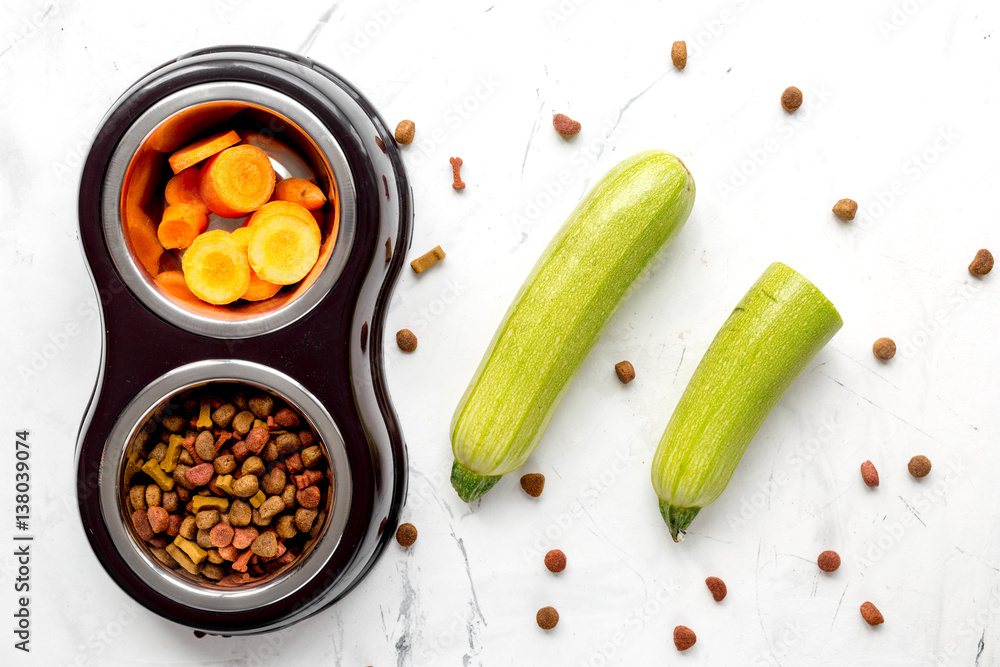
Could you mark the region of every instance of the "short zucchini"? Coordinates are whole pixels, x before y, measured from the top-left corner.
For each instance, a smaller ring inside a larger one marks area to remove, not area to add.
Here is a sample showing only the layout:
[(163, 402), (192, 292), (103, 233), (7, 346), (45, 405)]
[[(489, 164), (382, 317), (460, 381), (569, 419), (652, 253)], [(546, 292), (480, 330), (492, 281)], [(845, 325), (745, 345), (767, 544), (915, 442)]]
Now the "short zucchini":
[(452, 483), (461, 498), (470, 503), (485, 494), (504, 475), (520, 467), (536, 446), (568, 386), (635, 281), (680, 231), (692, 210), (696, 185), (682, 161), (665, 151), (652, 150), (635, 155), (616, 166), (586, 195), (547, 247), (508, 310), (456, 410), (451, 429), (454, 458)]
[(670, 420), (652, 462), (652, 482), (660, 502), (660, 511), (674, 540), (680, 542), (689, 525), (701, 509), (716, 500), (725, 489), (744, 452), (775, 405), (817, 353), (844, 324), (831, 302), (808, 280), (784, 264), (773, 263), (737, 305), (716, 336), (695, 371)]

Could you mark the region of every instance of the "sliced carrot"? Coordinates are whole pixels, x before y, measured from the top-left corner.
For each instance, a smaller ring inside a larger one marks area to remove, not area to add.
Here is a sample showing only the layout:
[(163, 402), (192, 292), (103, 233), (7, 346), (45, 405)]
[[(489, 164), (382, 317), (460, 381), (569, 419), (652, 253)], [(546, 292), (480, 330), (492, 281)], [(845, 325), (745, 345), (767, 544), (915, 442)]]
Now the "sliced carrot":
[(211, 157), (202, 169), (199, 194), (212, 213), (227, 218), (238, 217), (260, 208), (271, 198), (275, 185), (275, 173), (268, 157), (261, 149), (250, 145), (242, 145), (229, 148)]
[(273, 200), (291, 202), (299, 204), (310, 211), (318, 210), (326, 203), (327, 199), (321, 189), (315, 184), (305, 179), (297, 178), (287, 178), (278, 183), (274, 189)]
[(272, 201), (257, 209), (247, 220), (244, 224), (245, 227), (251, 228), (261, 221), (273, 216), (285, 216), (296, 217), (307, 223), (311, 221), (316, 223), (316, 232), (321, 231), (313, 213), (304, 208), (302, 205), (293, 202), (277, 201)]
[(164, 211), (162, 219), (157, 229), (157, 238), (165, 249), (181, 249), (189, 247), (199, 234), (205, 231), (208, 225), (208, 217), (201, 209), (192, 204), (176, 203), (168, 206)]
[(200, 177), (201, 169), (197, 167), (189, 167), (170, 179), (165, 186), (164, 196), (167, 204), (188, 204), (197, 207), (208, 214), (208, 208), (200, 197)]
[(150, 275), (156, 275), (159, 269), (160, 259), (164, 252), (164, 248), (158, 239), (153, 220), (136, 206), (130, 206), (127, 220), (129, 240), (136, 257)]
[(230, 130), (199, 140), (175, 152), (169, 157), (168, 161), (173, 172), (177, 174), (186, 169), (197, 164), (238, 143), (241, 139), (236, 131)]
[[(243, 299), (250, 301), (262, 301), (273, 297), (282, 287), (282, 285), (271, 283), (260, 278), (251, 267), (250, 283), (247, 290), (242, 296)], [(230, 236), (246, 253), (252, 234), (252, 230), (248, 227), (240, 227), (232, 232)]]
[(184, 254), (182, 265), (186, 284), (197, 297), (211, 304), (220, 305), (230, 303), (240, 298), (247, 290), (250, 280), (250, 267), (246, 254), (237, 242), (232, 239), (229, 233), (222, 230), (214, 230), (198, 236)]
[(318, 227), (310, 214), (308, 221), (296, 215), (273, 214), (261, 219), (252, 225), (252, 234), (248, 250), (250, 265), (260, 278), (269, 282), (284, 285), (296, 283), (307, 275), (318, 259), (321, 237)]
[(178, 270), (169, 270), (160, 273), (155, 277), (154, 281), (156, 285), (166, 292), (179, 299), (186, 301), (197, 301), (197, 297), (193, 294), (186, 284), (183, 272)]

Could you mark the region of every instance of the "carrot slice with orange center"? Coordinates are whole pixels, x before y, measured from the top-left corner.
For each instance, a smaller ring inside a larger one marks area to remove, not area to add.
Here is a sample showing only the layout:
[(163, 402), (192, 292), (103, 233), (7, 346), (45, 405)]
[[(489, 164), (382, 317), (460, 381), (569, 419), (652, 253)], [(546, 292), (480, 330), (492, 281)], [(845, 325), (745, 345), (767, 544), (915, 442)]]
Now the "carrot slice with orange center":
[(181, 203), (169, 205), (164, 211), (163, 216), (157, 230), (157, 238), (165, 249), (181, 249), (186, 248), (208, 227), (208, 219), (206, 213), (196, 205)]
[(318, 226), (310, 214), (308, 221), (296, 215), (274, 214), (262, 218), (251, 225), (252, 234), (248, 248), (250, 265), (260, 278), (271, 283), (286, 285), (296, 283), (307, 275), (318, 259), (321, 237)]
[(237, 300), (246, 292), (250, 282), (250, 267), (246, 254), (240, 245), (232, 239), (229, 233), (221, 230), (215, 230), (199, 235), (184, 254), (182, 264), (185, 280), (190, 290), (199, 298), (211, 304), (220, 305), (231, 303)]
[(263, 206), (271, 198), (275, 185), (275, 173), (268, 157), (261, 149), (250, 145), (241, 145), (229, 148), (211, 157), (202, 168), (200, 183), (200, 196), (212, 213), (227, 218), (240, 217)]
[(197, 207), (205, 213), (208, 213), (208, 208), (200, 197), (200, 179), (201, 169), (197, 167), (191, 167), (184, 170), (170, 179), (165, 186), (164, 196), (167, 204), (189, 204)]
[(175, 152), (169, 157), (168, 161), (172, 170), (176, 174), (207, 159), (220, 152), (238, 143), (241, 139), (236, 131), (230, 130), (206, 138), (195, 142)]
[(275, 188), (273, 195), (273, 200), (297, 203), (310, 211), (318, 210), (326, 203), (327, 199), (322, 190), (315, 184), (305, 179), (299, 178), (287, 178), (278, 183)]
[[(242, 298), (249, 301), (260, 301), (273, 297), (283, 286), (266, 281), (260, 278), (251, 267), (250, 284)], [(242, 227), (233, 231), (230, 236), (234, 241), (242, 247), (244, 252), (246, 252), (252, 235), (252, 230), (248, 227)]]

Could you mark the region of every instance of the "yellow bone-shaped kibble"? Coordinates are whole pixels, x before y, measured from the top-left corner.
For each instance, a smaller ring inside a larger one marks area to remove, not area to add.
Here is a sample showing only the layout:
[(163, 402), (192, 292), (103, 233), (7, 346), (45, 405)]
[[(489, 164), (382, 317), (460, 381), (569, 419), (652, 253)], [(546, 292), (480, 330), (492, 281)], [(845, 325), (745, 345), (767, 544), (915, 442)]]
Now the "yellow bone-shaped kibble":
[(200, 566), (192, 561), (182, 550), (173, 544), (168, 544), (165, 549), (175, 561), (179, 564), (187, 571), (192, 574), (198, 574), (200, 571)]
[(228, 507), (229, 501), (224, 498), (213, 496), (203, 496), (199, 495), (192, 498), (193, 510), (196, 513), (202, 509), (209, 508), (213, 508), (217, 509), (221, 512), (226, 510)]
[(201, 400), (199, 416), (196, 423), (196, 427), (199, 429), (209, 429), (213, 427), (213, 423), (211, 417), (211, 404), (210, 399), (203, 397)]
[(180, 455), (183, 449), (182, 445), (184, 438), (176, 434), (170, 434), (168, 441), (168, 447), (160, 466), (165, 473), (172, 473), (175, 469), (178, 463)]
[(174, 479), (166, 474), (155, 459), (150, 459), (142, 466), (141, 470), (151, 477), (163, 491), (169, 491), (173, 489), (174, 485)]
[(195, 543), (179, 535), (177, 535), (172, 543), (186, 553), (193, 563), (198, 564), (202, 562), (207, 556), (207, 551), (203, 549)]
[(266, 494), (262, 490), (258, 490), (256, 494), (249, 499), (249, 503), (255, 508), (259, 508), (267, 498)]
[(225, 475), (221, 475), (216, 478), (215, 483), (216, 487), (225, 492), (231, 495), (233, 495), (232, 485), (234, 481), (233, 476), (229, 474)]

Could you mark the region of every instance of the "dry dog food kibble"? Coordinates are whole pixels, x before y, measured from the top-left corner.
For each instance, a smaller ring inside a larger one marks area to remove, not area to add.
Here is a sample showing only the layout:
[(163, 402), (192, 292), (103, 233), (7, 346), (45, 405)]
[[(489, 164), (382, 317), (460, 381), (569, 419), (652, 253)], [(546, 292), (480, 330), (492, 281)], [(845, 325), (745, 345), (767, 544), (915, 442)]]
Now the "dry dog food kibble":
[(538, 610), (536, 617), (536, 621), (539, 627), (545, 630), (551, 630), (556, 626), (559, 620), (559, 615), (556, 609), (550, 606), (546, 606)]
[(405, 523), (399, 526), (396, 532), (396, 540), (403, 548), (408, 548), (414, 544), (417, 538), (418, 534), (417, 530), (413, 524)]
[(398, 331), (396, 335), (396, 341), (399, 348), (401, 351), (409, 353), (415, 351), (418, 343), (417, 338), (410, 330), (405, 328)]
[(968, 270), (972, 275), (981, 276), (988, 274), (992, 270), (994, 263), (993, 257), (989, 250), (985, 249), (980, 249), (977, 253)]
[(459, 157), (451, 157), (449, 161), (452, 167), (453, 177), (453, 189), (458, 190), (464, 189), (466, 185), (462, 180), (460, 174), (460, 169), (463, 164), (463, 160)]
[(428, 268), (444, 259), (447, 256), (439, 244), (430, 251), (419, 257), (411, 262), (411, 267), (415, 273), (420, 274)]
[(241, 387), (218, 385), (190, 390), (156, 412), (133, 441), (125, 468), (124, 490), (130, 522), (137, 537), (149, 545), (158, 562), (205, 582), (212, 581), (221, 586), (237, 586), (267, 577), (295, 561), (305, 550), (324, 523), (333, 485), (326, 458), (313, 432), (297, 411), (261, 391), (252, 396)]
[(696, 643), (697, 637), (693, 630), (685, 626), (676, 626), (673, 633), (673, 639), (675, 646), (678, 651), (684, 651), (689, 649)]
[(871, 602), (867, 601), (861, 605), (860, 610), (861, 614), (866, 622), (871, 626), (875, 626), (884, 623), (884, 618), (880, 611)]
[(896, 346), (894, 342), (891, 338), (883, 337), (875, 341), (873, 345), (873, 354), (880, 360), (887, 361), (893, 358), (896, 352)]
[(823, 551), (818, 557), (817, 562), (819, 568), (824, 572), (830, 573), (839, 569), (841, 563), (841, 559), (838, 553), (831, 550)]
[(859, 205), (854, 200), (848, 199), (840, 199), (835, 205), (832, 210), (835, 215), (842, 220), (848, 221), (852, 221), (855, 217)]
[(408, 145), (412, 143), (415, 133), (415, 123), (410, 120), (403, 120), (398, 124), (394, 134), (396, 141), (400, 144)]
[(713, 597), (716, 602), (720, 602), (727, 596), (727, 587), (723, 580), (717, 577), (712, 576), (707, 578), (705, 582)]
[(784, 91), (781, 97), (781, 103), (783, 108), (790, 113), (794, 112), (802, 105), (803, 97), (801, 90), (796, 87), (791, 86)]
[(554, 573), (562, 572), (566, 567), (567, 560), (564, 552), (558, 549), (553, 549), (546, 553), (544, 560), (545, 565), (548, 570)]
[(875, 487), (879, 486), (879, 478), (878, 473), (873, 463), (869, 460), (861, 464), (861, 472), (864, 483), (869, 487)]
[(570, 137), (574, 136), (580, 132), (582, 128), (581, 123), (570, 118), (564, 114), (559, 113), (553, 116), (553, 125), (558, 134), (564, 137)]
[(929, 459), (925, 456), (921, 455), (913, 456), (908, 464), (908, 472), (915, 478), (922, 478), (930, 473), (932, 465)]
[(629, 361), (625, 360), (617, 363), (615, 366), (615, 371), (619, 379), (623, 384), (627, 384), (635, 379), (635, 371), (633, 366)]
[(545, 481), (544, 475), (539, 473), (532, 473), (521, 476), (520, 483), (521, 487), (529, 496), (536, 497), (540, 496), (543, 492)]
[(687, 60), (687, 50), (685, 41), (675, 41), (672, 46), (671, 54), (671, 58), (674, 66), (679, 70), (685, 69)]

